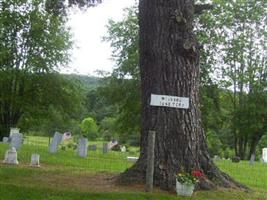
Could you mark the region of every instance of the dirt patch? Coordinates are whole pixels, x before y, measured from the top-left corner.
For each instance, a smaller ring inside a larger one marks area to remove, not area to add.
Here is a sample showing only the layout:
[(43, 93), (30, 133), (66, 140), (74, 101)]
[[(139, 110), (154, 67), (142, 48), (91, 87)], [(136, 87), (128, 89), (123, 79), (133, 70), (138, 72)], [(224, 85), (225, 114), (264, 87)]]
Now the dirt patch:
[(80, 175), (82, 176), (74, 175), (62, 175), (64, 174), (49, 176), (47, 173), (47, 175), (35, 177), (35, 181), (45, 183), (45, 185), (49, 185), (51, 187), (59, 187), (63, 189), (85, 191), (103, 192), (128, 191), (142, 191), (144, 190), (144, 186), (140, 185), (128, 186), (126, 187), (119, 185), (116, 184), (116, 180), (119, 174), (98, 173), (94, 175)]
[[(13, 169), (16, 170), (16, 173), (11, 173), (6, 176), (10, 176), (8, 180), (4, 180), (7, 183), (12, 180), (11, 184), (29, 186), (38, 186), (42, 187), (58, 189), (63, 190), (78, 191), (103, 192), (142, 192), (145, 190), (145, 186), (143, 184), (133, 185), (128, 186), (118, 185), (116, 182), (119, 175), (118, 173), (101, 172), (97, 172), (81, 171), (80, 172), (68, 170), (65, 171), (61, 168), (59, 169), (55, 166), (42, 165), (40, 168), (33, 168), (28, 165), (21, 164), (17, 166), (12, 166)], [(19, 172), (20, 169), (30, 171), (30, 173)], [(4, 167), (9, 168), (9, 166), (0, 164), (0, 167)]]
[[(47, 188), (51, 188), (61, 190), (75, 191), (88, 192), (145, 192), (145, 184), (140, 184), (128, 185), (118, 184), (119, 173), (103, 172), (98, 172), (87, 170), (75, 168), (76, 169), (66, 168), (62, 167), (64, 166), (52, 165), (48, 165), (42, 164), (40, 168), (31, 167), (25, 163), (21, 163), (17, 166), (13, 166), (7, 165), (0, 163), (0, 167), (12, 169), (6, 176), (7, 177), (3, 183), (8, 184), (13, 184), (18, 186), (22, 185), (31, 187), (32, 186), (37, 186)], [(168, 192), (155, 188), (153, 192), (158, 192), (167, 194)], [(15, 173), (11, 172), (14, 170)]]

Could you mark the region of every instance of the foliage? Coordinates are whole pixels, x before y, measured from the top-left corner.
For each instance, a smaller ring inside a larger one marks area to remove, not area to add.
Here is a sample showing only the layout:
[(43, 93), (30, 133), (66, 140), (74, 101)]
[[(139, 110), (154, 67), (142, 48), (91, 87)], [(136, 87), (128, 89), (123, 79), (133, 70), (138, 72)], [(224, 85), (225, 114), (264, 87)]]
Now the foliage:
[(70, 80), (75, 82), (76, 83), (80, 84), (86, 91), (89, 90), (93, 90), (97, 88), (101, 83), (101, 78), (93, 76), (82, 75), (76, 74), (64, 74), (63, 76)]
[[(201, 57), (201, 109), (206, 133), (210, 150), (213, 155), (232, 155), (232, 149), (235, 149), (237, 155), (249, 147), (248, 158), (251, 153), (266, 130), (265, 122), (266, 116), (265, 95), (262, 91), (266, 83), (266, 55), (265, 57), (266, 45), (266, 29), (264, 23), (265, 18), (264, 1), (251, 2), (239, 1), (227, 3), (227, 1), (214, 1), (215, 5), (213, 10), (206, 12), (199, 16), (196, 25), (196, 32), (199, 40), (203, 46)], [(107, 97), (111, 102), (119, 105), (118, 131), (123, 139), (129, 140), (128, 136), (132, 132), (140, 131), (140, 94), (138, 94), (138, 88), (140, 88), (140, 83), (138, 63), (138, 55), (136, 55), (138, 46), (138, 26), (137, 22), (132, 15), (137, 12), (128, 10), (128, 18), (120, 22), (110, 21), (108, 26), (109, 34), (104, 40), (110, 41), (113, 48), (113, 57), (118, 65), (111, 76), (106, 79), (106, 85), (102, 90), (101, 94)], [(256, 35), (252, 34), (256, 26), (257, 29)], [(130, 97), (128, 102), (126, 97)], [(129, 126), (128, 130), (124, 129)]]
[(181, 172), (176, 175), (176, 178), (179, 183), (189, 185), (193, 185), (197, 183), (199, 178), (203, 176), (203, 173), (202, 172), (198, 170), (195, 170), (190, 173), (182, 172)]
[(81, 127), (81, 132), (82, 130), (83, 135), (89, 139), (95, 140), (98, 136), (98, 127), (94, 119), (90, 117), (88, 117), (84, 119), (83, 120), (80, 127)]
[[(210, 84), (215, 82), (220, 88), (224, 88), (224, 94), (228, 95), (230, 100), (227, 114), (230, 120), (231, 135), (234, 141), (231, 147), (235, 149), (237, 155), (244, 159), (247, 154), (248, 158), (253, 153), (258, 142), (262, 135), (266, 133), (266, 128), (262, 123), (266, 117), (266, 111), (261, 105), (253, 101), (260, 98), (264, 104), (264, 97), (263, 89), (266, 84), (266, 16), (265, 1), (233, 1), (229, 2), (216, 0), (213, 10), (204, 14), (199, 18), (198, 25), (198, 33), (199, 39), (204, 45), (203, 51), (205, 59), (202, 59), (202, 73), (206, 78), (201, 82)], [(251, 118), (256, 119), (252, 123)]]
[(106, 140), (109, 141), (114, 138), (117, 138), (116, 129), (116, 118), (112, 117), (106, 117), (101, 121), (100, 126), (100, 131), (101, 135), (105, 141)]
[[(66, 132), (65, 131), (77, 132), (78, 124), (76, 120), (80, 120), (80, 114), (83, 106), (82, 104), (84, 99), (82, 95), (82, 90), (81, 86), (59, 74), (51, 74), (49, 79), (46, 77), (42, 86), (39, 86), (39, 92), (41, 87), (43, 87), (43, 91), (39, 93), (35, 96), (36, 100), (41, 99), (40, 101), (34, 109), (28, 109), (27, 113), (24, 114), (18, 125), (24, 130), (33, 130), (43, 132), (47, 134), (52, 135), (56, 131)], [(34, 81), (33, 85), (36, 85)], [(36, 87), (35, 91), (38, 89)]]
[(84, 104), (87, 114), (87, 115), (91, 116), (96, 120), (97, 124), (100, 124), (102, 120), (106, 117), (112, 117), (116, 115), (117, 113), (117, 106), (112, 104), (114, 102), (110, 102), (110, 100), (109, 98), (105, 98), (101, 93), (101, 87), (103, 86), (100, 86), (95, 89), (89, 90), (85, 95), (85, 104)]
[(69, 101), (64, 101), (69, 95), (71, 87), (69, 86), (58, 85), (67, 83), (59, 78), (55, 71), (67, 64), (69, 55), (68, 51), (71, 47), (70, 35), (65, 25), (66, 21), (66, 17), (59, 15), (57, 16), (52, 14), (45, 9), (45, 0), (28, 1), (14, 0), (4, 0), (0, 2), (0, 37), (1, 41), (0, 48), (0, 85), (1, 89), (0, 94), (0, 137), (9, 133), (9, 127), (17, 126), (19, 122), (24, 116), (28, 118), (32, 114), (36, 115), (37, 111), (47, 110), (43, 107), (50, 105), (62, 112), (61, 104), (70, 106)]
[(110, 20), (107, 27), (108, 29), (108, 35), (103, 40), (110, 42), (113, 49), (112, 53), (112, 57), (116, 62), (117, 66), (111, 75), (105, 78), (103, 86), (99, 88), (100, 95), (104, 96), (110, 103), (116, 105), (118, 109), (116, 116), (117, 131), (120, 136), (120, 140), (125, 141), (131, 136), (139, 138), (138, 137), (140, 130), (140, 112), (141, 108), (140, 85), (140, 74), (138, 64), (138, 38), (137, 7), (125, 9), (126, 15), (122, 21), (116, 22)]

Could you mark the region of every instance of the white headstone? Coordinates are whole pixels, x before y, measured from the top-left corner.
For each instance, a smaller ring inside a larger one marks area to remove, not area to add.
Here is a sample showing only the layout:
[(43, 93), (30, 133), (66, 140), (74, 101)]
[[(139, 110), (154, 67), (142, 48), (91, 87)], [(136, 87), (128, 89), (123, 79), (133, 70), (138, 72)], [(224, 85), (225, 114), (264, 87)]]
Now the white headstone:
[(126, 147), (125, 146), (121, 146), (120, 150), (121, 148), (121, 152), (126, 152)]
[(12, 133), (10, 136), (10, 148), (15, 147), (16, 150), (19, 150), (21, 148), (23, 141), (23, 135), (20, 133)]
[(2, 139), (3, 143), (8, 143), (9, 139), (8, 137), (3, 137), (3, 141)]
[(54, 136), (49, 148), (49, 152), (52, 153), (56, 153), (57, 151), (58, 146), (61, 142), (62, 140), (63, 134), (59, 133), (60, 132), (55, 132)]
[(7, 150), (5, 154), (5, 158), (3, 162), (4, 163), (9, 164), (13, 164), (17, 165), (18, 163), (17, 156), (17, 152), (15, 148), (13, 146), (11, 149)]
[(36, 167), (40, 167), (40, 155), (38, 154), (32, 154), (31, 157), (31, 161), (30, 166)]
[(215, 161), (219, 161), (221, 159), (218, 155), (214, 155), (213, 161), (214, 160)]
[(13, 133), (14, 134), (19, 133), (19, 130), (21, 129), (17, 128), (10, 128), (10, 135), (11, 137)]
[(127, 160), (131, 162), (135, 162), (134, 163), (138, 160), (138, 157), (127, 157)]
[(267, 148), (263, 148), (262, 151), (262, 156), (263, 162), (267, 163)]
[(78, 144), (77, 152), (80, 157), (86, 157), (87, 155), (87, 151), (88, 139), (86, 138), (82, 138), (84, 137), (80, 138), (79, 137)]

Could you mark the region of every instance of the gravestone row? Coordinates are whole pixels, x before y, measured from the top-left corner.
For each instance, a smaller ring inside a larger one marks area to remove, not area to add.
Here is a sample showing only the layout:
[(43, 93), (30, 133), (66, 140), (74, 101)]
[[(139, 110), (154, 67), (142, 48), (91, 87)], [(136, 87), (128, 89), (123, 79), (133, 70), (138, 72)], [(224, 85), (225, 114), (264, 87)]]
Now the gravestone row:
[[(97, 150), (97, 146), (95, 145), (88, 145), (88, 139), (83, 137), (82, 137), (78, 139), (77, 155), (81, 157), (87, 157), (88, 152), (87, 152), (88, 150), (95, 151)], [(55, 133), (53, 137), (52, 141), (49, 147), (49, 152), (52, 153), (56, 153), (59, 146), (63, 139), (63, 134), (59, 133), (60, 132), (55, 132)], [(103, 146), (103, 153), (107, 153), (108, 151), (108, 145), (106, 142)]]
[[(5, 152), (5, 156), (3, 162), (3, 163), (8, 164), (12, 164), (16, 165), (19, 164), (17, 156), (17, 152), (21, 147), (23, 143), (23, 134), (19, 132), (19, 128), (11, 128), (9, 137), (4, 137), (3, 139), (3, 143), (9, 143), (9, 149)], [(91, 151), (96, 151), (98, 146), (94, 145), (88, 145), (88, 139), (83, 137), (78, 140), (78, 142), (77, 155), (81, 157), (87, 157), (88, 150)], [(55, 132), (51, 143), (49, 146), (49, 152), (52, 153), (56, 153), (58, 148), (58, 147), (62, 141), (64, 135), (58, 132)], [(40, 155), (38, 154), (33, 154), (32, 153), (31, 158), (30, 166), (39, 167), (40, 165)], [(103, 153), (107, 153), (109, 151), (110, 147), (108, 143), (104, 143), (103, 146)]]

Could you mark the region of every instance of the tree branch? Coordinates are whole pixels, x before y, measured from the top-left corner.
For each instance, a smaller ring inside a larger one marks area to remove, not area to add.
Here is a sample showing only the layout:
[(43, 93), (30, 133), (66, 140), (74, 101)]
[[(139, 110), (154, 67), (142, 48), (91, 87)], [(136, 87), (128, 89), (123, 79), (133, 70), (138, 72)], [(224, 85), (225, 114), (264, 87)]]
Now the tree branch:
[(208, 10), (214, 9), (213, 8), (214, 6), (210, 4), (195, 4), (194, 6), (195, 10), (195, 14), (199, 14), (198, 15), (203, 13), (203, 11)]

